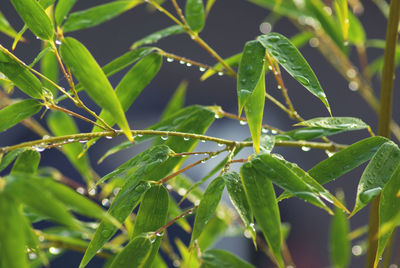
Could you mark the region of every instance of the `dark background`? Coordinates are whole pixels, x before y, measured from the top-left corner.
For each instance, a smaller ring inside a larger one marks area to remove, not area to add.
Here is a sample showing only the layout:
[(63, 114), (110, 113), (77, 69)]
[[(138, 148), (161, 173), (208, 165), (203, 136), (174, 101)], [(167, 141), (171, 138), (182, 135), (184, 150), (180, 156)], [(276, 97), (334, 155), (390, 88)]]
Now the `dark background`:
[[(197, 67), (187, 67), (176, 62), (168, 63), (164, 60), (161, 71), (136, 101), (129, 112), (129, 122), (136, 129), (142, 129), (156, 122), (170, 97), (183, 78), (189, 81), (186, 104), (220, 105), (225, 111), (237, 113), (236, 85), (234, 78), (214, 76), (204, 82), (198, 81), (201, 74)], [(77, 38), (88, 48), (102, 66), (127, 51), (132, 43), (148, 34), (173, 24), (168, 18), (159, 12), (153, 12), (141, 5), (108, 22), (93, 28), (68, 34)], [(211, 12), (201, 36), (207, 42), (224, 58), (240, 52), (243, 48), (245, 42), (253, 39), (260, 34), (259, 25), (270, 15), (269, 11), (242, 0), (218, 0)], [(295, 199), (280, 202), (282, 221), (290, 223), (292, 229), (288, 240), (289, 248), (298, 267), (325, 267), (329, 266), (328, 245), (328, 236), (330, 216), (326, 212)], [(306, 45), (301, 51), (317, 75), (326, 93), (335, 116), (348, 116), (359, 117), (376, 129), (377, 117), (356, 92), (350, 91), (347, 83), (324, 59), (315, 48)], [(284, 80), (297, 111), (306, 119), (329, 115), (320, 101), (305, 90), (300, 84), (284, 73)], [(212, 65), (216, 61), (187, 36), (181, 35), (162, 40), (157, 46), (169, 52)], [(91, 160), (96, 171), (101, 175), (106, 174), (144, 148), (141, 146), (122, 152), (106, 161), (101, 165), (96, 164), (97, 159), (109, 148), (123, 139), (101, 140), (90, 151)], [(232, 251), (260, 267), (272, 267), (264, 257), (254, 251), (251, 241), (244, 238), (226, 238), (216, 245)], [(385, 35), (386, 20), (371, 1), (363, 1), (365, 10), (361, 18), (368, 37), (384, 39)], [(240, 140), (249, 136), (248, 126), (242, 126), (236, 121), (222, 119), (216, 121), (207, 134), (215, 136)], [(297, 163), (306, 170), (326, 157), (325, 153), (315, 150), (303, 152), (299, 149), (279, 148), (274, 151), (281, 154), (287, 159)], [(359, 169), (328, 185), (328, 189), (332, 192), (339, 188), (343, 189), (346, 195), (348, 208), (353, 206), (357, 184), (363, 169)], [(42, 165), (53, 165), (70, 177), (79, 180), (78, 175), (60, 153), (55, 150), (47, 150), (42, 155)], [(267, 100), (264, 117), (264, 122), (288, 131), (294, 122)], [(15, 144), (19, 142), (39, 138), (21, 126), (17, 126), (0, 135), (0, 146)], [(40, 50), (40, 43), (30, 32), (24, 35), (30, 42), (18, 44), (15, 54), (27, 63), (31, 62)], [(1, 0), (0, 9), (15, 29), (20, 29), (23, 24), (8, 0)], [(77, 253), (69, 253), (53, 262), (52, 267), (76, 267), (80, 261), (81, 255)], [(287, 19), (281, 19), (274, 26), (273, 30), (289, 37), (297, 33), (296, 29)], [(350, 143), (368, 136), (365, 130), (360, 132), (337, 135), (333, 140), (343, 143)], [(352, 230), (367, 223), (367, 215), (368, 209), (364, 209), (351, 219)], [(191, 170), (188, 175), (195, 180), (200, 180), (210, 167), (202, 167)], [(78, 1), (73, 10), (81, 10), (107, 1)], [(267, 89), (270, 94), (280, 97), (274, 79), (268, 75), (267, 82)], [(351, 267), (362, 267), (364, 257), (353, 257)], [(12, 40), (1, 34), (0, 43), (7, 48), (11, 48)], [(370, 62), (383, 52), (376, 49), (369, 49), (368, 53)], [(123, 76), (123, 72), (112, 76), (111, 82), (115, 86)], [(90, 126), (78, 121), (81, 131), (90, 131)], [(395, 101), (393, 117), (397, 119), (399, 110)], [(358, 63), (356, 54), (353, 49), (350, 54), (353, 62)], [(398, 94), (399, 82), (395, 83), (396, 101)], [(94, 262), (87, 267), (98, 267), (101, 262)], [(379, 89), (379, 80), (374, 82), (374, 89)], [(212, 144), (205, 144), (201, 149), (212, 148)], [(168, 1), (164, 6), (169, 10), (173, 10)], [(182, 7), (184, 1), (178, 1)], [(92, 102), (90, 106), (96, 109)]]

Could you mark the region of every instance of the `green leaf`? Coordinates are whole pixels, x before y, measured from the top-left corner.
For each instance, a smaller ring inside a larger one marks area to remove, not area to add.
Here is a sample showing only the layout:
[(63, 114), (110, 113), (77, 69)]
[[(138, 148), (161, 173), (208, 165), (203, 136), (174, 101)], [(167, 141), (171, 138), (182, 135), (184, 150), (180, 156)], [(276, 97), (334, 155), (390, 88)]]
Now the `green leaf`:
[(342, 34), (343, 40), (346, 42), (348, 38), (349, 32), (349, 28), (350, 24), (349, 19), (349, 13), (347, 0), (335, 0), (333, 3), (333, 7), (334, 7), (338, 22), (340, 26)]
[(248, 0), (248, 1), (260, 6), (269, 9), (274, 11), (272, 12), (285, 16), (287, 16), (293, 19), (297, 19), (300, 17), (304, 16), (304, 11), (297, 6), (295, 1), (270, 0)]
[[(400, 165), (398, 165), (395, 171), (384, 187), (380, 198), (379, 207), (379, 230), (378, 247), (376, 255), (377, 261), (378, 261), (383, 254), (385, 248), (389, 241), (392, 234), (395, 229), (399, 224), (399, 217), (400, 213), (399, 209), (400, 205), (399, 191), (400, 187)], [(376, 268), (378, 263), (376, 263), (374, 267)]]
[(244, 106), (245, 111), (247, 120), (251, 134), (253, 142), (253, 147), (256, 153), (260, 153), (260, 137), (261, 133), (263, 116), (265, 99), (265, 86), (264, 67), (262, 73), (256, 86), (252, 93), (247, 99)]
[(115, 1), (101, 5), (98, 5), (92, 8), (85, 10), (72, 13), (69, 16), (62, 27), (64, 32), (68, 32), (85, 29), (98, 25), (111, 19), (131, 9), (144, 1), (138, 0), (131, 0), (129, 1)]
[[(350, 228), (348, 219), (346, 214), (340, 209), (336, 207), (335, 214), (332, 218), (330, 229), (330, 250), (331, 260), (333, 267), (342, 268), (348, 267), (350, 261), (351, 243), (348, 237)], [(343, 192), (341, 198), (339, 195), (339, 199), (343, 200)]]
[(130, 48), (132, 50), (143, 45), (147, 45), (155, 43), (164, 38), (174, 35), (185, 33), (185, 30), (179, 25), (174, 25), (163, 29), (150, 34), (145, 37), (140, 39), (132, 44)]
[(43, 90), (42, 85), (39, 79), (28, 70), (26, 66), (21, 65), (16, 59), (11, 56), (12, 54), (7, 50), (0, 45), (0, 72), (4, 74), (10, 80), (21, 90), (28, 95), (33, 98), (41, 99), (43, 94)]
[(205, 17), (203, 0), (188, 0), (186, 1), (185, 10), (185, 16), (188, 24), (191, 30), (195, 32), (199, 32), (203, 29), (205, 22)]
[(56, 23), (59, 27), (65, 19), (75, 3), (76, 3), (77, 0), (59, 0), (57, 3), (54, 14)]
[(203, 268), (253, 268), (256, 267), (247, 262), (239, 258), (233, 254), (227, 251), (219, 249), (211, 249), (213, 250), (208, 250), (204, 252), (201, 256), (203, 262), (201, 266)]
[(42, 106), (40, 102), (35, 100), (24, 100), (12, 104), (0, 110), (0, 130), (1, 132), (17, 124), (21, 121), (35, 114), (40, 111)]
[(366, 34), (362, 24), (356, 16), (350, 12), (349, 13), (349, 26), (348, 41), (353, 44), (357, 46), (364, 46), (366, 41)]
[(52, 48), (51, 47), (47, 47), (43, 49), (42, 49), (32, 62), (33, 63), (29, 64), (29, 67), (33, 68), (37, 63), (38, 61), (42, 59), (42, 57), (46, 55), (46, 54), (52, 50)]
[[(59, 136), (70, 135), (80, 133), (76, 125), (74, 120), (68, 115), (60, 111), (52, 111), (47, 118), (47, 123), (51, 131), (55, 136)], [(80, 173), (84, 177), (87, 182), (91, 180), (92, 177), (91, 172), (91, 168), (89, 162), (88, 155), (83, 155), (78, 160), (78, 154), (82, 151), (83, 147), (82, 143), (77, 142), (73, 142), (62, 146), (64, 153), (68, 159), (72, 164)]]
[(40, 162), (40, 153), (34, 150), (26, 150), (20, 154), (19, 155), (15, 162), (11, 171), (11, 174), (18, 172), (20, 172), (30, 174), (35, 174)]
[(250, 234), (253, 240), (253, 243), (255, 243), (256, 235), (254, 228), (253, 214), (248, 201), (246, 195), (243, 185), (240, 178), (239, 174), (235, 172), (231, 172), (233, 173), (228, 173), (223, 175), (229, 196), (232, 203), (238, 213), (244, 224), (247, 230)]
[(115, 121), (120, 126), (127, 138), (131, 141), (134, 141), (126, 118), (122, 107), (110, 83), (100, 67), (87, 49), (78, 41), (70, 37), (68, 37), (63, 39), (60, 48), (60, 53), (62, 58), (67, 66), (70, 67), (72, 72), (83, 86), (89, 95), (98, 105), (109, 113), (113, 115)]
[(17, 33), (12, 27), (1, 12), (0, 13), (0, 32), (1, 32), (13, 38), (16, 37)]
[(393, 174), (400, 162), (400, 151), (396, 144), (392, 142), (387, 142), (382, 145), (373, 157), (363, 173), (358, 185), (356, 201), (354, 208), (350, 216), (352, 216), (365, 206), (372, 200), (379, 195), (382, 190), (387, 182)]
[(313, 127), (304, 127), (306, 128), (302, 128), (296, 129), (282, 133), (279, 134), (275, 136), (276, 141), (277, 140), (295, 140), (293, 141), (300, 140), (310, 140), (319, 138), (324, 137), (326, 137), (337, 134), (348, 131), (346, 130), (348, 129), (333, 129), (329, 128)]
[(237, 81), (238, 107), (238, 113), (240, 117), (240, 115), (244, 106), (257, 87), (259, 84), (261, 78), (264, 74), (265, 49), (259, 42), (255, 41), (248, 41), (245, 45), (239, 66)]
[(336, 129), (353, 130), (357, 130), (369, 128), (369, 126), (360, 119), (351, 117), (319, 117), (317, 118), (313, 118), (313, 119), (298, 123), (295, 125), (299, 126), (314, 127), (328, 129)]
[(331, 113), (330, 107), (328, 101), (324, 92), (317, 78), (311, 68), (307, 62), (295, 46), (293, 46), (287, 38), (277, 33), (270, 33), (257, 37), (258, 41), (265, 47), (272, 57), (274, 57), (277, 61), (289, 74), (299, 82), (310, 92), (320, 99), (324, 104), (330, 113)]
[(178, 86), (175, 92), (171, 98), (170, 99), (166, 107), (163, 112), (162, 116), (161, 117), (161, 121), (165, 119), (182, 109), (184, 105), (186, 95), (186, 91), (188, 84), (187, 80), (183, 80)]
[(280, 229), (280, 215), (279, 210), (275, 196), (275, 192), (272, 184), (265, 174), (261, 173), (254, 167), (254, 158), (253, 160), (242, 165), (240, 172), (242, 182), (251, 210), (259, 225), (279, 267), (284, 267), (284, 264), (281, 251), (282, 234)]
[(124, 248), (114, 259), (109, 268), (117, 268), (144, 267), (147, 260), (151, 252), (152, 244), (150, 238), (141, 236), (134, 238), (128, 245), (127, 244)]
[[(56, 84), (58, 84), (59, 70), (59, 66), (57, 60), (57, 59), (54, 53), (46, 53), (42, 58), (40, 64), (41, 73)], [(42, 81), (43, 86), (51, 91), (54, 97), (56, 97), (58, 92), (55, 86), (43, 78)], [(48, 44), (46, 48), (49, 48)]]
[(178, 238), (176, 238), (175, 241), (177, 247), (181, 256), (182, 256), (182, 260), (181, 267), (190, 268), (197, 268), (200, 266), (199, 265), (196, 254), (194, 251), (189, 251), (189, 250), (183, 242)]
[(225, 235), (227, 230), (230, 225), (230, 221), (227, 221), (227, 219), (222, 219), (220, 216), (222, 210), (217, 208), (217, 210), (215, 214), (208, 222), (198, 239), (197, 238), (199, 248), (203, 251), (213, 246), (219, 239)]
[(25, 148), (23, 149), (17, 149), (12, 151), (8, 153), (3, 157), (4, 156), (0, 155), (0, 172), (4, 170), (7, 166), (11, 164), (17, 156), (26, 150)]
[[(168, 218), (172, 220), (173, 219), (177, 217), (183, 213), (182, 209), (178, 206), (177, 202), (176, 202), (174, 197), (170, 196), (169, 201), (169, 207), (168, 214)], [(188, 221), (184, 216), (177, 221), (176, 222), (185, 232), (190, 233), (191, 233), (192, 229), (191, 226)]]
[(20, 210), (20, 204), (9, 194), (3, 191), (0, 191), (0, 215), (2, 215), (0, 218), (0, 238), (0, 266), (10, 268), (29, 268), (28, 261), (26, 257), (26, 252), (25, 243), (26, 239), (24, 229), (24, 221), (23, 216)]
[[(131, 70), (125, 75), (117, 86), (115, 92), (124, 112), (126, 112), (139, 95), (143, 90), (152, 80), (156, 75), (160, 69), (162, 64), (162, 56), (158, 54), (151, 54), (146, 56), (131, 68)], [(103, 110), (99, 115), (105, 122), (111, 126), (115, 125), (115, 121), (112, 115), (108, 112)], [(93, 139), (86, 144), (86, 148), (88, 148), (95, 143), (97, 139)], [(104, 130), (94, 125), (92, 132), (100, 132)]]
[[(48, 259), (45, 254), (42, 250), (40, 246), (40, 241), (27, 217), (22, 217), (21, 220), (23, 221), (24, 229), (26, 240), (26, 247), (32, 252), (39, 256), (40, 261), (43, 266), (49, 266), (49, 262)], [(32, 263), (30, 263), (31, 265), (30, 267), (32, 268)]]
[(205, 192), (200, 202), (198, 209), (197, 209), (190, 243), (193, 244), (199, 237), (203, 230), (214, 213), (220, 201), (225, 184), (223, 177), (218, 177), (210, 183)]
[[(213, 66), (213, 69), (209, 69), (201, 76), (200, 80), (203, 81), (207, 79), (215, 74), (219, 71), (225, 70), (222, 64), (220, 63), (218, 63)], [(242, 52), (237, 54), (236, 54), (226, 59), (224, 59), (225, 63), (229, 65), (231, 67), (238, 67), (242, 57)]]
[(42, 39), (52, 41), (54, 33), (54, 26), (52, 22), (40, 4), (35, 0), (23, 0), (25, 1), (17, 0), (10, 0), (19, 15), (32, 32), (38, 37)]
[[(169, 205), (169, 195), (167, 190), (161, 185), (157, 185), (150, 188), (144, 195), (136, 217), (135, 223), (131, 239), (133, 239), (137, 237), (141, 234), (148, 232), (154, 232), (164, 225), (166, 224), (167, 217)], [(152, 247), (151, 252), (145, 263), (144, 267), (151, 267), (155, 257), (157, 255), (161, 242), (162, 238), (157, 236), (154, 241)]]
[(14, 195), (18, 200), (34, 210), (41, 215), (46, 216), (51, 218), (55, 221), (61, 224), (74, 228), (80, 228), (80, 225), (68, 211), (66, 207), (59, 201), (49, 191), (45, 191), (25, 174), (17, 173), (19, 174), (13, 174), (6, 177), (6, 191)]
[(207, 16), (211, 10), (216, 1), (217, 0), (207, 0), (205, 15), (207, 18)]

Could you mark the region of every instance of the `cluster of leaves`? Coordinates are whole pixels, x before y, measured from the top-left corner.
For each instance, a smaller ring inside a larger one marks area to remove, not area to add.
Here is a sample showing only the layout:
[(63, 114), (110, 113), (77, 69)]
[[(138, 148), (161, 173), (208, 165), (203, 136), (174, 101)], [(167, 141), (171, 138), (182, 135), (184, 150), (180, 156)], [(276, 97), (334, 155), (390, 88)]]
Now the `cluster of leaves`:
[[(0, 178), (0, 267), (35, 267), (48, 264), (50, 259), (67, 249), (85, 252), (79, 267), (85, 267), (96, 256), (108, 259), (104, 267), (167, 267), (159, 251), (167, 253), (174, 264), (184, 267), (254, 267), (225, 250), (211, 249), (215, 242), (231, 228), (245, 232), (257, 248), (264, 241), (256, 236), (263, 236), (269, 248), (268, 253), (278, 268), (293, 265), (285, 244), (288, 231), (281, 221), (278, 202), (295, 196), (332, 214), (331, 239), (332, 262), (335, 267), (346, 267), (350, 260), (349, 222), (346, 214), (353, 216), (380, 194), (378, 247), (375, 259), (379, 260), (394, 230), (400, 221), (398, 192), (400, 188), (400, 150), (395, 143), (383, 137), (374, 136), (369, 126), (359, 119), (350, 117), (333, 117), (327, 97), (313, 71), (298, 49), (313, 37), (336, 58), (333, 64), (364, 92), (370, 89), (346, 57), (352, 45), (365, 52), (365, 43), (382, 46), (379, 40), (366, 41), (363, 27), (344, 0), (333, 1), (334, 18), (327, 13), (330, 9), (319, 0), (294, 1), (250, 0), (255, 3), (296, 21), (304, 31), (290, 40), (278, 33), (266, 33), (246, 43), (242, 52), (224, 60), (198, 35), (205, 26), (205, 20), (215, 1), (187, 0), (184, 13), (175, 0), (171, 1), (177, 12), (176, 17), (162, 6), (164, 1), (148, 0), (114, 1), (85, 10), (70, 12), (76, 0), (9, 0), (25, 24), (18, 34), (0, 12), (0, 31), (14, 38), (13, 50), (28, 29), (43, 42), (43, 49), (31, 64), (26, 64), (0, 44), (0, 79), (4, 106), (0, 111), (0, 132), (21, 123), (40, 135), (42, 139), (1, 147), (0, 172), (12, 165), (9, 173)], [(217, 106), (183, 106), (187, 84), (182, 84), (172, 97), (159, 122), (143, 130), (131, 130), (125, 114), (139, 95), (159, 72), (164, 56), (168, 61), (177, 60), (196, 65), (205, 71), (202, 81), (219, 72), (237, 78), (238, 116), (227, 113)], [(176, 24), (151, 34), (132, 44), (132, 49), (101, 68), (88, 49), (79, 41), (64, 34), (99, 25), (141, 4), (148, 4), (171, 18)], [(99, 163), (109, 156), (134, 145), (152, 139), (152, 145), (100, 179), (92, 168), (86, 153), (99, 137), (111, 138), (124, 134), (128, 140), (111, 149), (99, 159)], [(282, 80), (281, 67), (310, 93), (321, 100), (332, 116), (304, 120), (295, 110)], [(219, 62), (213, 67), (169, 53), (159, 48), (147, 46), (165, 37), (187, 33)], [(355, 205), (351, 213), (345, 206), (343, 196), (336, 197), (322, 186), (358, 167), (369, 161), (359, 181)], [(293, 146), (326, 150), (329, 157), (307, 171), (271, 152), (275, 146)], [(221, 116), (248, 122), (251, 137), (243, 141), (228, 140), (204, 135), (208, 128)], [(41, 152), (51, 148), (61, 151), (81, 175), (87, 185), (78, 186), (54, 168), (39, 167)], [(263, 124), (263, 112), (266, 99), (277, 105), (298, 123), (299, 127), (286, 132)], [(193, 183), (183, 172), (224, 152), (228, 155), (200, 183)], [(372, 136), (347, 146), (332, 142), (326, 137), (343, 132), (367, 129)], [(167, 227), (176, 223), (191, 236), (189, 246), (175, 239), (179, 254), (175, 253), (167, 234)], [(287, 105), (282, 104), (267, 92), (265, 80), (269, 70), (276, 80)], [(84, 91), (103, 110), (98, 114), (89, 109), (79, 97), (79, 91)], [(195, 152), (198, 141), (215, 143), (225, 148), (208, 152)], [(72, 117), (86, 121), (94, 126), (90, 133), (80, 133)], [(129, 67), (128, 71), (114, 89), (107, 78)], [(46, 116), (47, 130), (33, 117), (44, 108), (50, 110)], [(253, 147), (255, 153), (244, 159), (234, 159), (244, 147)], [(187, 157), (200, 154), (205, 157), (182, 168)], [(68, 91), (59, 85), (59, 71), (67, 79), (69, 87)], [(226, 188), (234, 210), (220, 200)], [(13, 98), (14, 86), (27, 95), (23, 100)], [(77, 106), (75, 112), (60, 105), (68, 100)], [(37, 223), (51, 221), (53, 227), (37, 229)], [(242, 163), (239, 173), (230, 170), (230, 165), (236, 162)], [(213, 177), (204, 193), (196, 187)], [(384, 60), (378, 60), (369, 69), (378, 71)], [(193, 227), (184, 217), (195, 212)], [(185, 210), (181, 204), (185, 198), (193, 205)], [(276, 197), (274, 185), (285, 191)], [(374, 95), (362, 94), (370, 102), (374, 102)], [(40, 72), (34, 68), (40, 62)], [(181, 201), (177, 203), (176, 195), (181, 196)], [(240, 117), (244, 108), (246, 118)]]

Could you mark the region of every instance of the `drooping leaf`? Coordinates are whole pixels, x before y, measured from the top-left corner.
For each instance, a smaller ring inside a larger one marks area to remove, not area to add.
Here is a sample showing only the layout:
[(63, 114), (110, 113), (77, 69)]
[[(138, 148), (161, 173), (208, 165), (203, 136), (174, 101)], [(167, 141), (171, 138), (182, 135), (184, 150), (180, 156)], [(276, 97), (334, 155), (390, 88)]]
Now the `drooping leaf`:
[[(59, 70), (59, 66), (57, 60), (57, 59), (54, 53), (46, 53), (42, 58), (40, 62), (40, 65), (41, 73), (56, 84), (58, 83)], [(51, 91), (54, 97), (58, 96), (57, 95), (57, 90), (53, 84), (44, 79), (42, 79), (43, 86)], [(47, 48), (49, 48), (48, 45)], [(46, 46), (45, 44), (44, 47)]]
[[(76, 125), (74, 120), (68, 115), (62, 112), (58, 111), (52, 111), (49, 115), (47, 119), (47, 123), (52, 133), (56, 136), (70, 135), (80, 133)], [(66, 144), (62, 147), (64, 153), (68, 159), (73, 165), (82, 175), (86, 181), (90, 181), (92, 176), (91, 175), (91, 168), (89, 162), (88, 156), (84, 155), (78, 159), (78, 154), (82, 151), (83, 145), (77, 141), (73, 143)]]
[(320, 99), (324, 104), (330, 113), (330, 107), (326, 95), (323, 90), (317, 78), (311, 68), (307, 62), (295, 46), (293, 46), (287, 38), (277, 33), (270, 33), (265, 35), (259, 36), (257, 39), (266, 49), (289, 74), (299, 82), (310, 92)]
[(68, 37), (63, 39), (60, 48), (60, 53), (62, 58), (67, 66), (70, 67), (72, 72), (83, 86), (89, 95), (98, 105), (109, 113), (113, 115), (115, 121), (121, 128), (128, 139), (132, 142), (133, 138), (129, 126), (122, 107), (110, 83), (100, 67), (87, 49), (78, 41), (70, 37)]
[(256, 153), (260, 153), (260, 137), (261, 133), (263, 116), (265, 99), (265, 86), (264, 67), (261, 75), (257, 84), (251, 95), (247, 99), (244, 105), (247, 120), (251, 134), (253, 142), (253, 147)]
[(25, 93), (33, 98), (41, 99), (43, 92), (42, 85), (39, 79), (30, 72), (26, 67), (22, 65), (12, 57), (10, 52), (0, 45), (0, 71), (10, 80), (21, 90)]
[(14, 196), (22, 203), (31, 208), (41, 215), (49, 217), (55, 221), (61, 224), (74, 228), (80, 228), (80, 225), (68, 211), (64, 204), (59, 201), (49, 192), (45, 191), (38, 185), (28, 178), (26, 174), (19, 173), (17, 174), (13, 174), (6, 177), (6, 190)]
[(124, 248), (114, 259), (109, 268), (121, 268), (140, 267), (144, 267), (145, 264), (151, 252), (152, 244), (150, 238), (141, 236), (139, 236), (134, 239), (127, 245)]
[(297, 124), (295, 124), (299, 126), (314, 127), (328, 129), (336, 129), (353, 130), (357, 130), (369, 128), (369, 126), (360, 119), (351, 117), (317, 117), (319, 118), (314, 118)]
[(247, 262), (239, 258), (233, 254), (227, 251), (219, 249), (211, 249), (213, 250), (208, 250), (203, 253), (201, 257), (203, 262), (201, 266), (203, 268), (253, 268), (256, 267)]
[(210, 183), (205, 192), (200, 202), (198, 209), (197, 208), (191, 239), (191, 243), (192, 245), (200, 235), (210, 219), (214, 213), (220, 201), (225, 185), (224, 179), (222, 177), (218, 177)]
[[(350, 228), (348, 219), (346, 214), (340, 209), (336, 207), (335, 211), (335, 215), (332, 217), (330, 229), (330, 250), (331, 262), (334, 267), (343, 268), (347, 267), (350, 261), (351, 243), (348, 237)], [(343, 196), (338, 197), (343, 203)], [(343, 195), (343, 193), (340, 194)]]
[(26, 254), (25, 242), (26, 240), (24, 229), (23, 215), (20, 210), (20, 204), (9, 194), (4, 191), (0, 191), (0, 216), (0, 225), (2, 226), (0, 229), (0, 267), (19, 268), (28, 268), (29, 266)]
[[(224, 68), (222, 64), (220, 63), (218, 63), (213, 66), (213, 69), (209, 69), (201, 76), (200, 80), (203, 81), (207, 79), (212, 76), (218, 72), (223, 70)], [(238, 67), (242, 57), (242, 53), (238, 53), (226, 59), (224, 59), (225, 63), (229, 65), (231, 67)]]
[(363, 173), (358, 185), (356, 201), (354, 208), (351, 214), (351, 216), (356, 213), (365, 206), (373, 199), (378, 196), (390, 178), (393, 174), (400, 162), (400, 151), (396, 144), (392, 142), (387, 142), (382, 145), (373, 157)]
[(223, 175), (230, 199), (235, 208), (243, 222), (247, 230), (250, 234), (255, 243), (256, 234), (254, 228), (253, 214), (252, 212), (239, 174), (235, 172), (231, 172), (233, 173), (228, 173)]
[(1, 156), (0, 163), (0, 172), (4, 170), (7, 166), (11, 164), (17, 156), (26, 150), (26, 149), (22, 148), (24, 149), (20, 148), (22, 149), (17, 149), (12, 151), (8, 153), (4, 156)]
[(195, 32), (199, 32), (203, 29), (205, 22), (205, 17), (203, 0), (186, 0), (185, 11), (185, 16), (188, 24), (191, 29)]
[(243, 164), (240, 170), (240, 175), (242, 182), (251, 210), (259, 225), (276, 261), (279, 265), (280, 268), (284, 266), (281, 250), (281, 245), (282, 239), (280, 227), (280, 215), (279, 210), (275, 196), (275, 192), (272, 183), (264, 174), (257, 171), (253, 164), (254, 160)]
[(35, 100), (23, 100), (12, 104), (0, 110), (0, 132), (1, 132), (17, 124), (21, 121), (35, 114), (40, 111), (42, 106), (40, 102)]
[(174, 25), (163, 29), (150, 34), (145, 37), (140, 39), (132, 44), (130, 48), (131, 50), (135, 49), (140, 46), (145, 45), (147, 45), (155, 43), (164, 38), (174, 35), (185, 33), (185, 30), (179, 25)]
[(1, 32), (13, 38), (17, 35), (17, 33), (14, 29), (9, 23), (1, 12), (0, 13), (0, 32)]
[(108, 3), (96, 6), (92, 8), (85, 10), (75, 12), (70, 14), (66, 20), (62, 27), (64, 32), (69, 32), (89, 28), (98, 25), (111, 19), (131, 9), (144, 1), (138, 0), (131, 0), (129, 1), (121, 0), (119, 1), (115, 1)]
[(59, 0), (57, 3), (54, 13), (56, 23), (59, 27), (62, 24), (65, 19), (75, 3), (76, 3), (77, 0)]
[(54, 26), (52, 22), (40, 4), (35, 0), (26, 0), (22, 1), (18, 0), (10, 0), (19, 15), (32, 32), (38, 37), (45, 40), (52, 40), (54, 33)]
[(239, 66), (237, 81), (238, 108), (239, 117), (244, 106), (257, 87), (258, 86), (261, 78), (264, 74), (265, 48), (257, 41), (248, 41), (245, 45)]
[(19, 155), (15, 162), (11, 171), (11, 175), (13, 173), (20, 172), (30, 174), (35, 174), (40, 162), (40, 153), (35, 150), (26, 150), (20, 154)]
[(161, 117), (161, 121), (167, 118), (177, 112), (182, 108), (183, 108), (185, 100), (187, 85), (188, 87), (188, 82), (184, 79), (178, 86), (175, 92), (171, 98), (170, 99), (166, 107), (163, 112), (162, 116)]

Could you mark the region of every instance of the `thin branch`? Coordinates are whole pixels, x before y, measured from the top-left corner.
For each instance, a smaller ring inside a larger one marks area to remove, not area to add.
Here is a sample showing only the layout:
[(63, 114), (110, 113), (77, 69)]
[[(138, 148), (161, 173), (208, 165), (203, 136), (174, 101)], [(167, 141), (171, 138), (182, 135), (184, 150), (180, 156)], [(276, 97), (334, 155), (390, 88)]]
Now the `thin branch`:
[(173, 219), (163, 226), (156, 230), (155, 235), (159, 235), (160, 234), (166, 229), (180, 219), (184, 217), (189, 214), (192, 214), (198, 207), (199, 206), (194, 206), (194, 207), (187, 210)]

